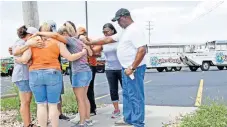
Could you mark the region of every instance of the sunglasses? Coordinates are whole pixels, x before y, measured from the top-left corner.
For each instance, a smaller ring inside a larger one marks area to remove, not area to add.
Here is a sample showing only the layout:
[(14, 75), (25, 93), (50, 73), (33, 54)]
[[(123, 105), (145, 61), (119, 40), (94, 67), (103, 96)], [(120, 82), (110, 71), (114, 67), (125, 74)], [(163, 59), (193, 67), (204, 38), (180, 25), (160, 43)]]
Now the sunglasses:
[(51, 25), (51, 28), (56, 28), (56, 25)]
[(103, 31), (103, 34), (106, 34), (110, 32), (111, 31)]

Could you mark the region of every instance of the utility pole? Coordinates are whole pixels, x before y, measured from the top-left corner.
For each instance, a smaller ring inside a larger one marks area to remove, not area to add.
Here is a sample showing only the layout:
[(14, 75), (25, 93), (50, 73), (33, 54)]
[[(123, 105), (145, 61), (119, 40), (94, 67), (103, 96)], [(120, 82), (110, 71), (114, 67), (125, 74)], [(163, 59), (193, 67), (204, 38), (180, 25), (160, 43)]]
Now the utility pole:
[(87, 6), (87, 1), (85, 1), (85, 9), (86, 21), (86, 25), (87, 37), (88, 35), (88, 13), (87, 9), (88, 11)]
[(151, 30), (153, 30), (152, 26), (154, 26), (150, 24), (154, 21), (148, 21), (147, 20), (148, 24), (147, 26), (148, 26), (147, 30), (150, 32), (148, 32), (149, 40), (149, 45), (150, 43)]
[(38, 8), (37, 1), (22, 1), (23, 17), (24, 23), (27, 27), (31, 26), (37, 28), (38, 30), (39, 26), (39, 19)]

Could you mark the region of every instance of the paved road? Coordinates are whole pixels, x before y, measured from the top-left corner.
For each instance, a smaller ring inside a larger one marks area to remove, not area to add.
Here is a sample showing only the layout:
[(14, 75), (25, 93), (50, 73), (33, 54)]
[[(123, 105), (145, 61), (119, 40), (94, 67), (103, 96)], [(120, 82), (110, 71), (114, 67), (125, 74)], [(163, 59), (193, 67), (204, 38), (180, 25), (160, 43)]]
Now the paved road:
[[(166, 106), (183, 106), (188, 107), (195, 106), (196, 99), (198, 98), (197, 95), (202, 97), (202, 103), (207, 103), (207, 99), (209, 98), (214, 99), (223, 99), (227, 102), (227, 95), (226, 91), (227, 87), (227, 70), (219, 71), (213, 69), (210, 71), (204, 72), (200, 71), (196, 72), (190, 72), (189, 70), (185, 69), (183, 71), (179, 72), (161, 73), (153, 71), (148, 70), (145, 76), (145, 97), (146, 103), (147, 105)], [(99, 103), (111, 103), (110, 98), (105, 96), (97, 101)], [(203, 85), (202, 94), (198, 94), (198, 89), (201, 87), (200, 82), (202, 78), (204, 80)], [(100, 96), (97, 93), (100, 93), (96, 86), (96, 91), (96, 96)], [(108, 84), (102, 84), (103, 87), (107, 85)]]
[[(169, 73), (164, 72), (160, 73), (153, 70), (147, 70), (145, 77), (145, 99), (147, 105), (164, 106), (183, 106), (188, 107), (195, 106), (196, 99), (203, 102), (201, 103), (207, 103), (207, 98), (216, 99), (223, 99), (227, 102), (227, 91), (226, 93), (227, 85), (227, 70), (219, 71), (215, 68), (213, 68), (209, 71), (205, 72), (199, 71), (195, 72), (191, 72), (187, 69), (183, 69), (182, 71), (178, 72), (167, 72)], [(97, 73), (95, 81), (95, 95), (97, 104), (111, 103), (109, 93), (109, 88), (105, 73)], [(12, 79), (9, 77), (1, 77), (1, 95), (7, 93), (8, 89), (12, 89), (12, 85), (10, 81)], [(70, 86), (69, 77), (64, 75), (65, 86), (69, 88)], [(120, 97), (120, 103), (122, 103), (121, 89), (119, 89)], [(198, 94), (199, 88), (202, 92)], [(201, 78), (204, 81), (201, 85)], [(201, 95), (202, 99), (198, 99)]]

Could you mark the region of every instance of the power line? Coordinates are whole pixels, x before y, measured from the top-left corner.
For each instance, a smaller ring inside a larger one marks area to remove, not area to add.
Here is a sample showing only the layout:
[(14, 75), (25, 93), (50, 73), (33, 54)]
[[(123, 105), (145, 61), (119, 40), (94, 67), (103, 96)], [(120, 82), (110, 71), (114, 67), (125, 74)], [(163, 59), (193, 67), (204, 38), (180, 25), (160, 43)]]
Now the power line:
[(218, 8), (219, 7), (221, 7), (219, 6), (225, 2), (223, 1), (219, 1), (215, 6), (206, 12), (200, 15), (195, 18), (190, 22), (188, 24), (195, 20), (197, 20), (212, 12), (214, 10)]
[(154, 22), (152, 21), (148, 21), (147, 20), (148, 24), (147, 26), (148, 26), (147, 30), (148, 30), (149, 44), (150, 44), (151, 29), (152, 31), (153, 29), (152, 25), (153, 27), (153, 25), (150, 24)]
[[(225, 2), (223, 1), (219, 1), (219, 2), (215, 4), (212, 8), (207, 11), (208, 12), (203, 13), (196, 17), (186, 24), (184, 25), (187, 25), (191, 23), (196, 20), (197, 20), (205, 16), (213, 11), (219, 7), (221, 7), (219, 6)], [(198, 5), (199, 4), (195, 5), (198, 6)]]

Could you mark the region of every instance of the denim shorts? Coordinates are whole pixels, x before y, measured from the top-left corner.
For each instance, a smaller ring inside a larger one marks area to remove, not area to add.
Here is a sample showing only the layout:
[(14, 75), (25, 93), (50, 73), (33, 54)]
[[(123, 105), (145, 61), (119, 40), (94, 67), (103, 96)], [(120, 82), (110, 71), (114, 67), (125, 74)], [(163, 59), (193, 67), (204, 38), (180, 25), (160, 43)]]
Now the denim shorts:
[(62, 90), (62, 85), (63, 87), (62, 80), (63, 80), (61, 71), (53, 69), (46, 69), (44, 70), (34, 70), (29, 72), (29, 84), (36, 101), (36, 103), (49, 103), (56, 104), (60, 102), (60, 97)]
[(29, 80), (21, 80), (23, 81), (19, 81), (15, 82), (15, 83), (18, 88), (20, 92), (31, 92), (31, 90), (29, 84)]
[(72, 87), (84, 87), (89, 86), (89, 84), (92, 78), (92, 72), (90, 71), (86, 71), (88, 72), (81, 72), (73, 73), (72, 76)]

